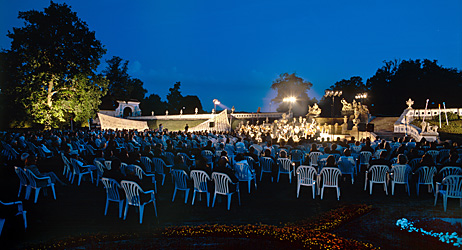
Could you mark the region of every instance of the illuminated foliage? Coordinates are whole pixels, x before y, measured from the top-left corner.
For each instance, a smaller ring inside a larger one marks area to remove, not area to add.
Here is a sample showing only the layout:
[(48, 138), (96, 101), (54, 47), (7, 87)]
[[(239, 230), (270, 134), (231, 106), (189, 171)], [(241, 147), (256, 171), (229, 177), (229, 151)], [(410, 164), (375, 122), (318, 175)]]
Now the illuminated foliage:
[(44, 124), (46, 128), (57, 127), (70, 118), (78, 122), (85, 122), (96, 114), (97, 108), (100, 102), (100, 97), (106, 92), (107, 80), (96, 74), (96, 70), (105, 51), (100, 41), (96, 40), (94, 32), (89, 30), (87, 24), (77, 17), (76, 13), (71, 11), (70, 7), (65, 4), (58, 4), (51, 2), (50, 6), (41, 11), (33, 10), (19, 13), (19, 18), (25, 20), (25, 26), (21, 28), (13, 28), (13, 32), (8, 32), (8, 37), (12, 39), (11, 46), (7, 53), (10, 75), (7, 93), (15, 97), (17, 103), (35, 123)]

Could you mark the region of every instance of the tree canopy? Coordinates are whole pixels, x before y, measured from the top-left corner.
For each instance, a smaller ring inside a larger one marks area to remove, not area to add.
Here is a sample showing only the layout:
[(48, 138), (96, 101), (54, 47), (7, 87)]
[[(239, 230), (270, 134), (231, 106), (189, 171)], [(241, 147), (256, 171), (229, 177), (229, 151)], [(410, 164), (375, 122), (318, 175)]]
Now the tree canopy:
[[(349, 79), (342, 79), (341, 81), (337, 81), (334, 85), (330, 86), (330, 90), (335, 90), (342, 91), (342, 95), (333, 99), (334, 103), (335, 102), (333, 106), (334, 110), (333, 114), (336, 116), (340, 115), (340, 112), (343, 106), (341, 103), (342, 98), (346, 100), (346, 101), (351, 103), (357, 94), (367, 92), (368, 88), (366, 86), (363, 82), (362, 78), (358, 76), (354, 76)], [(332, 97), (323, 97), (320, 102), (321, 109), (324, 115), (328, 114), (330, 116), (332, 113)]]
[(295, 116), (306, 115), (308, 108), (308, 106), (317, 101), (315, 99), (311, 99), (306, 92), (312, 87), (312, 83), (307, 81), (293, 73), (292, 74), (286, 73), (282, 73), (278, 78), (274, 80), (271, 87), (273, 90), (277, 90), (277, 95), (272, 101), (280, 104), (276, 111), (283, 112), (288, 112), (290, 103), (283, 102), (284, 98), (289, 97), (296, 97), (296, 102), (292, 104), (292, 111)]
[(6, 93), (16, 97), (16, 102), (34, 122), (44, 124), (46, 128), (57, 127), (68, 118), (74, 118), (75, 121), (83, 123), (95, 115), (101, 97), (104, 93), (108, 82), (102, 76), (97, 74), (96, 70), (105, 51), (101, 42), (95, 38), (95, 33), (89, 30), (87, 24), (78, 17), (76, 13), (72, 11), (68, 5), (51, 2), (50, 6), (41, 11), (32, 10), (19, 13), (19, 18), (24, 20), (25, 26), (21, 28), (13, 28), (13, 32), (8, 32), (8, 37), (12, 39), (11, 48), (5, 52), (10, 76), (3, 80), (8, 82), (1, 84), (7, 86)]

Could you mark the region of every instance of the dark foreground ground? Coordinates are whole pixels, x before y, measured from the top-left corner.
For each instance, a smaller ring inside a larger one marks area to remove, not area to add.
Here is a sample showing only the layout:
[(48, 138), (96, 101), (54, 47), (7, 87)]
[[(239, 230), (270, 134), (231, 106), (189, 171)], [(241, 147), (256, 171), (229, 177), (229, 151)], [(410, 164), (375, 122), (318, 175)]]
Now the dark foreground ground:
[[(258, 182), (258, 190), (253, 189), (249, 195), (246, 183), (241, 183), (241, 206), (238, 205), (237, 198), (233, 198), (230, 212), (226, 208), (226, 199), (217, 202), (214, 208), (206, 206), (205, 195), (201, 202), (196, 198), (195, 206), (191, 205), (191, 193), (187, 204), (184, 203), (184, 192), (178, 192), (176, 200), (172, 203), (173, 185), (170, 178), (166, 179), (164, 186), (158, 186), (157, 206), (159, 218), (155, 217), (152, 205), (146, 205), (143, 224), (139, 224), (137, 211), (131, 207), (125, 220), (118, 218), (118, 204), (110, 203), (107, 216), (104, 216), (106, 193), (101, 183), (98, 187), (86, 180), (80, 185), (56, 186), (57, 200), (53, 199), (50, 191), (47, 197), (41, 192), (38, 202), (34, 205), (32, 197), (29, 201), (24, 200), (24, 190), (19, 199), (17, 193), (19, 184), (18, 179), (11, 168), (2, 167), (0, 174), (0, 200), (5, 201), (23, 200), (29, 226), (26, 232), (21, 227), (22, 220), (10, 220), (0, 237), (0, 249), (21, 249), (34, 247), (41, 243), (51, 243), (71, 237), (78, 237), (82, 235), (107, 235), (155, 232), (169, 226), (184, 225), (219, 224), (259, 224), (280, 225), (314, 217), (322, 213), (343, 205), (356, 204), (372, 205), (374, 209), (369, 213), (354, 220), (334, 231), (339, 236), (370, 243), (384, 249), (439, 249), (441, 245), (427, 245), (421, 238), (415, 239), (399, 229), (395, 224), (398, 219), (403, 218), (413, 219), (438, 217), (447, 218), (462, 218), (462, 211), (457, 200), (449, 199), (447, 212), (443, 211), (441, 197), (437, 205), (433, 207), (434, 197), (422, 186), (420, 196), (416, 195), (415, 185), (411, 185), (411, 197), (408, 196), (402, 185), (395, 188), (395, 195), (391, 197), (391, 187), (387, 196), (380, 185), (374, 186), (373, 194), (369, 196), (369, 190), (364, 191), (364, 174), (358, 175), (353, 186), (349, 179), (342, 183), (340, 202), (336, 200), (335, 189), (326, 189), (323, 201), (318, 195), (314, 201), (311, 195), (311, 188), (302, 186), (300, 198), (296, 199), (296, 179), (290, 185), (286, 174), (282, 175), (279, 183), (272, 183), (268, 176), (264, 176), (262, 182)], [(197, 239), (175, 239), (158, 237), (152, 240), (152, 248), (169, 249), (194, 248), (198, 249), (243, 248), (279, 249), (284, 247), (283, 244), (271, 242), (266, 243), (248, 239), (205, 238)], [(59, 159), (48, 163), (59, 168), (58, 174), (62, 173)], [(123, 242), (122, 248), (132, 248), (136, 241)], [(81, 248), (91, 248), (90, 245)], [(104, 244), (97, 247), (104, 248)]]

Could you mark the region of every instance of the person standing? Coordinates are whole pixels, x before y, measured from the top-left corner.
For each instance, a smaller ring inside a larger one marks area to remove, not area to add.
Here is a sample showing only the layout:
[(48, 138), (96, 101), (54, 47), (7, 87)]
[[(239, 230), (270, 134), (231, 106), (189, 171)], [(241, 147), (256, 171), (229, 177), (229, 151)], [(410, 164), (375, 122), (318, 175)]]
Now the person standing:
[(189, 127), (188, 124), (186, 124), (184, 129), (186, 133), (187, 132), (188, 132)]

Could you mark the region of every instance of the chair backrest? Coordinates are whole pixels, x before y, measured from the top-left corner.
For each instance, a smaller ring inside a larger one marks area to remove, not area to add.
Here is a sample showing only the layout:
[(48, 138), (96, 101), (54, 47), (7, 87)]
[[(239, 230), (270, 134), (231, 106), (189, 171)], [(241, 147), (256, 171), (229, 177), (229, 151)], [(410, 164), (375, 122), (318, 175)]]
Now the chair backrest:
[(341, 174), (341, 172), (339, 168), (327, 167), (325, 167), (321, 170), (320, 175), (322, 178), (323, 187), (324, 186), (338, 186), (338, 179)]
[(251, 156), (245, 156), (245, 158), (250, 167), (253, 169), (253, 168), (255, 161)]
[(140, 180), (142, 180), (144, 175), (145, 175), (145, 173), (141, 167), (136, 165), (128, 165), (127, 168), (130, 169), (135, 172), (135, 173)]
[(174, 163), (174, 159), (175, 157), (173, 153), (171, 152), (165, 152), (165, 157), (166, 157), (169, 164), (169, 165), (173, 165)]
[(130, 205), (136, 206), (140, 206), (140, 191), (142, 191), (141, 187), (135, 182), (131, 181), (123, 180), (121, 182), (122, 189), (123, 188), (126, 195), (127, 200), (126, 202)]
[(194, 189), (200, 192), (207, 192), (208, 190), (207, 185), (207, 181), (210, 181), (210, 178), (206, 172), (201, 170), (192, 170), (190, 174), (193, 181), (193, 183)]
[(18, 177), (20, 180), (20, 184), (23, 185), (27, 185), (28, 183), (28, 178), (25, 171), (23, 169), (16, 166), (15, 167), (14, 166), (15, 170), (15, 171), (18, 176)]
[(104, 168), (105, 168), (103, 164), (99, 161), (95, 159), (94, 160), (93, 162), (94, 164), (97, 168), (99, 173), (101, 174), (104, 173)]
[(371, 173), (371, 181), (374, 182), (384, 183), (386, 180), (387, 172), (389, 171), (389, 167), (386, 165), (374, 165), (370, 167), (368, 171)]
[(462, 175), (451, 175), (446, 177), (445, 177), (442, 182), (442, 184), (446, 184), (447, 186), (447, 196), (453, 198), (461, 198), (462, 200)]
[(101, 180), (106, 189), (107, 197), (110, 200), (121, 200), (120, 198), (119, 191), (119, 187), (120, 187), (118, 183), (115, 179), (102, 177)]
[(306, 184), (311, 183), (314, 181), (316, 181), (316, 178), (317, 172), (315, 168), (310, 166), (309, 166), (302, 165), (297, 168), (297, 179), (299, 182), (300, 183), (304, 183)]
[(78, 165), (79, 165), (77, 160), (73, 158), (71, 158), (70, 163), (71, 161), (72, 169), (74, 174), (80, 174), (80, 169)]
[(104, 165), (106, 169), (110, 170), (111, 168), (112, 161), (104, 161)]
[(391, 172), (393, 172), (393, 181), (396, 183), (407, 183), (409, 179), (409, 174), (411, 170), (409, 166), (407, 165), (402, 165), (394, 164), (393, 166), (392, 164)]
[(446, 176), (453, 175), (461, 175), (462, 173), (462, 169), (460, 167), (446, 166), (448, 167), (443, 167), (439, 172), (442, 176), (443, 180)]
[(319, 156), (323, 155), (323, 153), (321, 152), (311, 152), (309, 155), (310, 160), (310, 164), (313, 166), (317, 166), (318, 164), (318, 160)]
[(375, 152), (373, 156), (375, 156), (373, 157), (377, 159), (381, 157), (380, 156), (381, 152), (386, 151), (388, 150), (385, 149), (379, 149), (376, 151)]
[(423, 166), (419, 168), (417, 172), (418, 174), (418, 183), (423, 184), (429, 184), (433, 183), (433, 178), (437, 170), (436, 167), (432, 167), (430, 168), (427, 166)]
[(439, 151), (437, 150), (429, 150), (425, 153), (431, 155), (436, 165), (436, 160), (439, 153)]
[(293, 161), (302, 161), (303, 159), (304, 154), (302, 150), (298, 149), (295, 149), (291, 151), (292, 162)]
[(234, 164), (234, 168), (236, 177), (240, 180), (248, 180), (253, 178), (253, 177), (250, 166), (249, 165), (247, 162), (240, 162)]
[(345, 160), (338, 161), (338, 166), (342, 174), (349, 174), (354, 173), (355, 169), (355, 164), (350, 161), (345, 159)]
[(369, 164), (370, 158), (372, 157), (372, 153), (369, 151), (364, 151), (360, 152), (360, 164)]
[(151, 171), (152, 173), (152, 162), (150, 158), (148, 157), (143, 156), (142, 158), (141, 156), (141, 161), (145, 167), (146, 168), (146, 172), (150, 173)]
[[(37, 179), (38, 179), (36, 175), (30, 171), (26, 169), (24, 170), (26, 175), (29, 182), (29, 185), (35, 188), (36, 187), (38, 187), (37, 183)], [(43, 183), (42, 184), (43, 186)]]
[(419, 163), (421, 160), (421, 158), (415, 158), (411, 160), (410, 160), (408, 164), (410, 167), (414, 169), (418, 162)]
[(152, 162), (154, 166), (154, 172), (158, 173), (159, 174), (164, 174), (164, 166), (166, 166), (165, 162), (160, 158), (152, 158)]
[(272, 167), (274, 163), (273, 159), (269, 157), (261, 157), (260, 161), (261, 165), (262, 168), (264, 172), (270, 172), (272, 171)]
[(450, 158), (449, 157), (450, 153), (450, 149), (441, 149), (439, 152), (439, 156), (440, 162), (444, 159)]
[(65, 153), (61, 153), (61, 157), (63, 161), (63, 162), (66, 166), (70, 168), (71, 163), (70, 162), (64, 154)]
[(175, 188), (176, 187), (180, 189), (187, 189), (187, 182), (189, 178), (185, 171), (183, 170), (176, 169), (172, 169), (170, 172), (172, 176), (172, 178), (175, 184)]
[(359, 154), (361, 149), (361, 146), (358, 146), (354, 145), (349, 148), (351, 148), (351, 152), (354, 153)]
[(207, 164), (211, 165), (212, 163), (213, 165), (213, 155), (212, 151), (208, 150), (202, 150), (201, 155), (207, 160)]
[(290, 159), (286, 158), (280, 158), (276, 161), (278, 161), (278, 165), (280, 170), (283, 170), (280, 172), (289, 172), (291, 171), (291, 167), (292, 161)]
[(229, 188), (228, 183), (232, 182), (231, 181), (231, 180), (226, 174), (222, 173), (221, 173), (216, 172), (212, 173), (212, 180), (214, 181), (215, 187), (215, 192), (219, 194), (228, 194), (229, 192)]

